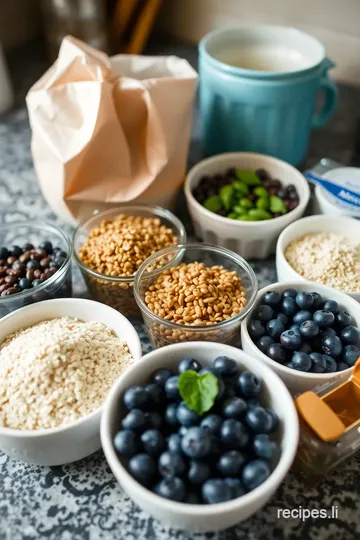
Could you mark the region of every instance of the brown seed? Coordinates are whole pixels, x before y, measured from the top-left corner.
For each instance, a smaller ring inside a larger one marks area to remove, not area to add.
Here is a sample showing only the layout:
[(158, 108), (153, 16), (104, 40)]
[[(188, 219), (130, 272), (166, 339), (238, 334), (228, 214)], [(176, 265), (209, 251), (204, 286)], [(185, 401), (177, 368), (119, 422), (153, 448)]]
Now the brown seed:
[(0, 286), (0, 292), (1, 294), (7, 290), (7, 289), (11, 287), (11, 285), (7, 283), (6, 283)]
[(35, 260), (39, 262), (43, 257), (38, 253), (36, 251), (32, 251), (30, 255), (30, 259), (33, 260)]
[(50, 260), (50, 259), (46, 257), (46, 258), (41, 259), (40, 262), (40, 266), (43, 268), (47, 268), (49, 266)]
[(10, 285), (12, 285), (16, 283), (17, 281), (17, 277), (12, 275), (8, 275), (7, 277), (6, 275), (5, 282), (8, 283)]
[(5, 276), (7, 273), (7, 267), (1, 266), (0, 269), (0, 278)]
[(33, 280), (35, 276), (34, 277), (34, 272), (36, 272), (32, 269), (28, 269), (26, 272), (26, 278), (32, 280)]
[(17, 259), (17, 258), (13, 256), (10, 256), (9, 258), (8, 256), (7, 263), (10, 267)]
[(37, 269), (35, 270), (34, 271), (34, 277), (35, 279), (39, 279), (42, 273), (41, 270)]
[(1, 293), (1, 296), (8, 296), (14, 294), (18, 292), (18, 289), (14, 287), (11, 287)]
[(30, 251), (26, 251), (26, 252), (22, 254), (19, 258), (19, 261), (22, 263), (27, 263), (30, 259), (30, 255), (31, 255)]

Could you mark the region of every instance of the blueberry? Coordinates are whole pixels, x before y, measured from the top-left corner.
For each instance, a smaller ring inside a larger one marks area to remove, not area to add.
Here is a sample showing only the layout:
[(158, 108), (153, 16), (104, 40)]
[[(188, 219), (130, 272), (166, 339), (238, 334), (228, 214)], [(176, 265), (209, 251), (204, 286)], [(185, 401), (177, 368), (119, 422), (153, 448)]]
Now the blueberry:
[(280, 342), (286, 349), (293, 350), (298, 350), (302, 343), (302, 339), (300, 335), (300, 334), (295, 331), (291, 330), (286, 330), (288, 331), (283, 332), (280, 337)]
[(197, 460), (190, 460), (189, 465), (188, 477), (188, 481), (193, 484), (202, 484), (209, 479), (211, 473), (209, 465), (207, 463)]
[(164, 438), (160, 431), (155, 429), (149, 429), (144, 432), (141, 436), (141, 440), (144, 450), (150, 455), (154, 457), (158, 457), (164, 450), (166, 446), (166, 443)]
[(274, 343), (267, 348), (266, 354), (273, 360), (280, 363), (284, 363), (287, 359), (288, 355), (287, 351), (282, 345), (278, 343)]
[(327, 328), (321, 329), (320, 334), (321, 341), (322, 340), (328, 336), (336, 336), (337, 334), (335, 330), (333, 328), (329, 327)]
[(264, 482), (270, 475), (270, 470), (268, 465), (265, 460), (257, 459), (246, 464), (242, 472), (242, 482), (246, 489), (250, 491), (254, 489)]
[(294, 324), (290, 326), (289, 330), (293, 331), (299, 334), (300, 335), (301, 335), (300, 332), (300, 326), (296, 324)]
[(270, 321), (269, 321), (267, 325), (267, 329), (268, 333), (272, 338), (277, 339), (278, 339), (284, 330), (285, 330), (284, 325), (279, 319), (274, 319)]
[(11, 256), (15, 257), (17, 258), (21, 256), (23, 252), (22, 251), (21, 247), (20, 247), (17, 245), (13, 245), (12, 247), (11, 245), (10, 252)]
[(338, 364), (337, 362), (337, 369), (336, 371), (338, 372), (343, 371), (349, 369), (349, 365), (347, 363), (343, 362), (339, 362)]
[(214, 369), (215, 369), (217, 374), (221, 376), (230, 377), (235, 376), (238, 372), (238, 366), (235, 360), (232, 359), (225, 356), (219, 356), (214, 360), (213, 365)]
[(230, 398), (223, 403), (223, 416), (227, 418), (232, 418), (239, 419), (243, 418), (245, 414), (247, 409), (247, 405), (246, 401), (241, 398), (237, 397), (232, 397), (234, 398)]
[(166, 407), (165, 414), (165, 422), (169, 425), (174, 426), (178, 425), (177, 414), (178, 405), (174, 403), (172, 403)]
[(159, 385), (160, 387), (164, 387), (167, 379), (174, 375), (174, 374), (170, 369), (162, 368), (154, 372), (151, 377), (151, 381), (154, 383)]
[(31, 260), (27, 262), (26, 267), (28, 269), (36, 270), (40, 269), (40, 265), (38, 261), (36, 260)]
[(321, 328), (329, 327), (330, 326), (334, 323), (335, 319), (335, 318), (334, 314), (330, 311), (326, 311), (325, 309), (323, 310), (319, 310), (314, 313), (313, 318), (314, 322)]
[(22, 253), (24, 253), (33, 249), (34, 249), (34, 245), (30, 243), (26, 243), (22, 246), (21, 251), (22, 249)]
[(173, 376), (166, 380), (165, 385), (165, 393), (166, 395), (169, 400), (180, 400), (181, 398), (179, 392), (179, 386), (178, 388), (179, 381), (179, 377), (177, 376)]
[(185, 358), (179, 363), (178, 368), (178, 373), (180, 374), (186, 371), (191, 370), (197, 372), (199, 372), (202, 368), (201, 364), (196, 360), (192, 358)]
[(343, 352), (343, 361), (347, 363), (350, 366), (354, 366), (354, 365), (359, 357), (360, 359), (360, 350), (356, 346), (349, 344), (351, 345), (346, 345)]
[(251, 400), (247, 400), (247, 409), (249, 410), (251, 408), (261, 406), (260, 402), (258, 400), (254, 399), (249, 399)]
[(274, 343), (274, 339), (271, 337), (266, 335), (259, 338), (260, 339), (256, 342), (256, 346), (264, 353), (266, 353), (266, 351), (270, 345)]
[(261, 381), (259, 377), (253, 373), (249, 371), (243, 371), (239, 376), (237, 382), (237, 386), (240, 394), (246, 398), (252, 398), (257, 396), (261, 391), (262, 386)]
[[(313, 300), (314, 300), (312, 308), (314, 311), (318, 310), (322, 304), (323, 300), (321, 295), (320, 294), (316, 292), (312, 292)], [(325, 307), (324, 309), (326, 309)]]
[(306, 372), (310, 371), (311, 367), (312, 367), (312, 363), (311, 359), (309, 355), (303, 352), (297, 352), (292, 356), (291, 363), (292, 367), (297, 370)]
[(160, 474), (164, 477), (168, 477), (181, 476), (185, 471), (187, 466), (184, 458), (181, 453), (168, 451), (164, 451), (160, 456), (158, 462), (158, 469)]
[(267, 434), (259, 434), (254, 437), (253, 444), (253, 448), (255, 453), (257, 457), (265, 459), (271, 459), (276, 455), (277, 451), (277, 446), (275, 442), (271, 440)]
[(236, 397), (236, 387), (232, 384), (230, 383), (229, 382), (225, 388), (225, 389), (222, 400), (221, 399), (222, 404), (223, 402), (234, 397)]
[(289, 297), (282, 299), (281, 308), (282, 312), (286, 314), (288, 316), (294, 316), (298, 310), (298, 308), (294, 299), (290, 297)]
[(186, 436), (185, 435), (188, 431), (189, 428), (185, 426), (180, 426), (178, 429), (178, 433), (180, 437)]
[(353, 326), (348, 326), (344, 328), (343, 328), (340, 333), (340, 338), (343, 344), (346, 345), (350, 345), (359, 346), (360, 344), (360, 331), (357, 327)]
[(123, 429), (133, 430), (138, 432), (142, 432), (147, 426), (146, 416), (144, 412), (138, 409), (133, 409), (124, 417), (121, 424)]
[(199, 373), (201, 375), (206, 373), (210, 373), (216, 376), (218, 376), (218, 374), (215, 368), (209, 367), (205, 367), (207, 368), (202, 368)]
[(335, 357), (340, 355), (342, 351), (342, 344), (338, 336), (326, 336), (322, 341), (322, 349), (324, 353)]
[(188, 504), (201, 504), (201, 500), (199, 496), (195, 493), (191, 492), (188, 492), (185, 497), (184, 502)]
[(279, 422), (279, 418), (275, 411), (271, 408), (265, 408), (270, 417), (270, 424), (268, 433), (272, 433), (277, 429)]
[(202, 486), (202, 497), (205, 503), (211, 504), (215, 504), (228, 501), (232, 499), (232, 493), (230, 488), (223, 479), (208, 479)]
[(0, 259), (5, 260), (10, 256), (9, 250), (4, 246), (1, 246), (0, 249)]
[(144, 386), (145, 391), (149, 394), (149, 402), (156, 406), (161, 406), (164, 404), (165, 400), (165, 396), (163, 391), (161, 387), (155, 383), (151, 383)]
[(311, 321), (306, 321), (301, 324), (300, 327), (300, 332), (303, 337), (309, 339), (311, 339), (319, 335), (320, 330), (318, 325), (313, 321), (309, 320)]
[(300, 291), (296, 296), (296, 300), (295, 298), (296, 303), (300, 309), (305, 310), (311, 310), (314, 304), (314, 298), (311, 292)]
[(295, 299), (298, 292), (294, 289), (292, 289), (291, 288), (283, 291), (282, 296), (283, 300), (285, 298), (290, 298), (288, 297)]
[(181, 438), (179, 434), (177, 433), (173, 433), (168, 437), (167, 444), (168, 450), (171, 452), (181, 452)]
[(32, 280), (25, 278), (21, 278), (19, 281), (19, 286), (22, 290), (26, 289), (30, 289), (32, 286)]
[(188, 406), (184, 403), (186, 402), (181, 402), (178, 407), (177, 410), (177, 419), (180, 424), (186, 426), (186, 427), (198, 425), (200, 422), (200, 416), (194, 411), (187, 407)]
[(184, 454), (191, 458), (195, 459), (204, 457), (210, 453), (211, 449), (212, 442), (211, 435), (201, 428), (199, 427), (190, 427), (187, 431), (181, 441), (181, 447)]
[(221, 455), (218, 461), (217, 466), (217, 471), (224, 476), (230, 476), (230, 477), (239, 475), (244, 465), (246, 460), (244, 455), (240, 452), (236, 450), (231, 450)]
[(309, 355), (311, 359), (312, 363), (311, 369), (310, 371), (314, 373), (324, 373), (326, 369), (326, 361), (322, 354), (315, 352), (314, 352)]
[(350, 314), (348, 312), (344, 311), (339, 311), (339, 312), (335, 317), (336, 322), (339, 328), (341, 328), (341, 329), (351, 325), (352, 323), (352, 318)]
[(279, 308), (281, 301), (281, 295), (276, 291), (269, 291), (264, 294), (263, 299), (263, 303), (270, 306), (271, 307), (276, 309)]
[(67, 257), (67, 253), (64, 251), (60, 249), (58, 252), (57, 250), (55, 254), (54, 252), (54, 256), (57, 262), (58, 261), (62, 260), (64, 261)]
[(224, 479), (225, 483), (230, 488), (232, 497), (230, 498), (234, 499), (242, 496), (245, 494), (245, 490), (239, 478), (231, 478), (229, 477)]
[(254, 319), (250, 321), (248, 329), (250, 335), (253, 339), (257, 339), (265, 335), (266, 330), (264, 325), (261, 321)]
[(308, 320), (312, 320), (313, 316), (311, 312), (307, 310), (300, 310), (294, 315), (293, 319), (293, 323), (298, 326), (299, 326), (304, 322)]
[(214, 435), (218, 435), (220, 432), (220, 428), (222, 424), (223, 420), (219, 415), (213, 414), (207, 414), (202, 420), (200, 424), (201, 428), (202, 428), (209, 433)]
[(114, 440), (114, 446), (116, 451), (121, 455), (128, 457), (135, 455), (139, 449), (139, 443), (137, 435), (133, 431), (129, 430), (121, 430), (115, 435)]
[(134, 456), (130, 458), (128, 466), (129, 470), (133, 477), (141, 483), (147, 485), (149, 485), (154, 478), (156, 474), (156, 466), (154, 460), (149, 455), (145, 453), (141, 453)]
[(313, 348), (312, 347), (309, 343), (306, 342), (302, 344), (298, 351), (298, 352), (302, 352), (307, 354), (309, 355), (313, 352)]
[(155, 412), (150, 412), (145, 414), (146, 421), (147, 423), (148, 428), (159, 429), (161, 428), (163, 423), (163, 419), (161, 415), (159, 413)]
[(181, 502), (185, 499), (186, 493), (186, 488), (184, 482), (179, 478), (175, 477), (173, 478), (165, 478), (158, 483), (154, 488), (154, 492), (161, 497), (179, 502)]
[(228, 419), (223, 422), (220, 431), (220, 438), (224, 445), (232, 449), (240, 449), (244, 448), (247, 444), (249, 440), (249, 436), (248, 432), (246, 428), (240, 421), (233, 419)]
[(339, 313), (340, 309), (338, 304), (336, 301), (330, 300), (325, 300), (323, 308), (324, 310), (332, 312), (334, 315), (335, 316)]
[(256, 433), (269, 433), (272, 425), (272, 420), (268, 412), (263, 407), (259, 406), (248, 410), (245, 418), (246, 424)]
[[(39, 246), (39, 248), (45, 250), (49, 256), (50, 255), (53, 253), (53, 247), (51, 242), (49, 241), (43, 241)], [(65, 256), (66, 258), (66, 253)]]
[(332, 357), (326, 354), (324, 354), (322, 355), (325, 361), (326, 365), (325, 369), (325, 373), (331, 373), (336, 372), (337, 368), (337, 364), (336, 360)]
[(144, 387), (140, 386), (135, 386), (126, 390), (123, 396), (123, 400), (124, 404), (129, 410), (136, 409), (142, 409), (142, 410), (147, 408), (149, 404), (149, 395), (146, 391)]
[(281, 320), (281, 321), (284, 325), (285, 328), (289, 323), (289, 317), (284, 313), (278, 313), (276, 317), (277, 319)]
[(257, 319), (265, 323), (269, 322), (271, 319), (275, 318), (275, 313), (273, 309), (269, 306), (265, 304), (261, 305), (257, 313)]
[(61, 257), (54, 260), (54, 259), (50, 261), (49, 267), (51, 268), (52, 267), (58, 269), (60, 269), (64, 263), (66, 259)]

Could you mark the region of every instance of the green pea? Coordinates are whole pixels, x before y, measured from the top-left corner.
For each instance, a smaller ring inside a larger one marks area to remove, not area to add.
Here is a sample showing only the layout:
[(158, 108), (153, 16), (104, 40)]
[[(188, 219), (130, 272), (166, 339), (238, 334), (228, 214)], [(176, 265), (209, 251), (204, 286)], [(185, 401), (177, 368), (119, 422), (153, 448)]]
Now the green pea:
[(271, 214), (265, 210), (261, 209), (252, 209), (250, 210), (249, 211), (249, 215), (253, 217), (254, 217), (255, 220), (264, 220), (271, 219)]
[(249, 199), (245, 198), (244, 198), (240, 200), (238, 204), (241, 208), (246, 209), (248, 209), (253, 208), (253, 204)]
[(222, 203), (219, 196), (215, 195), (211, 195), (213, 196), (208, 197), (203, 204), (204, 207), (208, 210), (212, 212), (216, 212), (222, 208)]
[(238, 219), (238, 214), (235, 212), (230, 212), (226, 217), (230, 219)]
[(268, 197), (260, 197), (256, 202), (255, 204), (258, 209), (267, 210), (269, 209), (269, 201)]
[(233, 202), (234, 189), (233, 189), (232, 185), (224, 185), (219, 191), (219, 196), (222, 203), (222, 204), (226, 210), (230, 210), (232, 206)]
[(280, 213), (284, 214), (287, 213), (287, 209), (285, 205), (283, 200), (280, 197), (276, 196), (270, 196), (270, 211), (273, 213)]
[(258, 197), (264, 197), (268, 198), (269, 195), (267, 190), (262, 186), (259, 186), (253, 189), (253, 194), (257, 196)]
[(240, 216), (239, 215), (238, 220), (243, 221), (257, 221), (259, 220), (255, 217), (248, 214), (244, 214)]
[(232, 185), (235, 191), (236, 195), (241, 197), (249, 194), (249, 187), (243, 182), (237, 180), (232, 183)]
[(236, 169), (235, 173), (238, 180), (239, 180), (245, 183), (246, 185), (251, 186), (257, 186), (261, 184), (261, 180), (255, 172), (250, 170), (246, 170)]

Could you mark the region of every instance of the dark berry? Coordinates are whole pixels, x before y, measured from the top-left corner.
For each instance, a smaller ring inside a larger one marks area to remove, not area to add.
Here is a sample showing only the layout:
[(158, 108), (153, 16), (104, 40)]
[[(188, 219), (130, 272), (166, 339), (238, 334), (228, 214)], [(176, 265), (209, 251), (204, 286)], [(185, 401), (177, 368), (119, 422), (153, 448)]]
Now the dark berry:
[(289, 316), (294, 316), (298, 309), (297, 305), (294, 299), (290, 297), (289, 297), (282, 299), (281, 308), (282, 312)]
[(255, 453), (257, 457), (265, 459), (271, 459), (276, 455), (277, 451), (277, 446), (275, 442), (271, 440), (267, 434), (259, 434), (254, 437), (253, 444), (253, 448)]
[(177, 376), (173, 376), (166, 380), (165, 385), (165, 393), (168, 399), (171, 400), (180, 400), (179, 387), (178, 388), (179, 381), (179, 377)]
[(322, 341), (322, 349), (324, 353), (329, 355), (335, 357), (340, 355), (342, 351), (342, 344), (338, 336), (326, 336)]
[(270, 433), (274, 432), (277, 428), (279, 423), (279, 418), (276, 412), (271, 408), (265, 408), (265, 409), (268, 413), (271, 419), (270, 425), (269, 428), (269, 433)]
[(133, 430), (138, 432), (142, 432), (147, 427), (147, 423), (146, 418), (144, 412), (138, 409), (133, 409), (124, 417), (122, 421), (122, 425), (123, 429)]
[(164, 387), (167, 379), (174, 375), (174, 373), (170, 370), (165, 368), (161, 368), (154, 372), (151, 377), (152, 382), (159, 385), (159, 386)]
[(231, 478), (229, 477), (224, 479), (226, 485), (230, 488), (231, 492), (231, 498), (234, 499), (242, 496), (245, 494), (245, 490), (239, 478)]
[(200, 416), (194, 411), (189, 408), (185, 403), (186, 402), (181, 402), (178, 407), (177, 410), (177, 420), (180, 424), (185, 426), (188, 427), (198, 425), (200, 422)]
[(0, 249), (0, 259), (5, 260), (10, 256), (9, 250), (4, 246), (1, 246)]
[(185, 435), (188, 431), (189, 428), (185, 426), (180, 426), (178, 429), (178, 433), (180, 437), (186, 436)]
[(231, 477), (239, 475), (244, 465), (246, 460), (244, 455), (240, 452), (236, 450), (231, 450), (221, 455), (218, 461), (217, 465), (217, 469), (219, 473), (225, 476)]
[(221, 376), (228, 377), (226, 376), (232, 377), (238, 373), (238, 366), (235, 360), (232, 359), (225, 356), (218, 356), (214, 361), (213, 366), (217, 374)]
[(289, 297), (295, 299), (297, 294), (297, 291), (294, 289), (290, 289), (292, 288), (284, 290), (282, 294), (282, 298), (287, 298)]
[(177, 414), (178, 405), (176, 403), (172, 403), (166, 407), (165, 414), (165, 422), (169, 425), (175, 426), (178, 425)]
[[(11, 245), (10, 252), (11, 256), (15, 257), (17, 258), (21, 256), (23, 252), (22, 251), (21, 247), (17, 246), (18, 245), (13, 245), (12, 247)], [(1, 258), (3, 258), (2, 256)]]
[(335, 317), (336, 322), (339, 328), (341, 328), (341, 329), (351, 325), (352, 323), (352, 318), (350, 314), (348, 312), (344, 311), (339, 311), (339, 312)]
[(307, 339), (311, 339), (319, 335), (319, 330), (320, 332), (319, 326), (313, 321), (304, 321), (300, 326), (300, 332), (303, 337)]
[(253, 407), (247, 411), (245, 420), (247, 425), (256, 433), (269, 433), (271, 430), (272, 420), (267, 410), (260, 406), (258, 407)]
[(145, 413), (145, 416), (148, 428), (156, 429), (160, 429), (162, 427), (163, 423), (163, 419), (161, 415), (159, 413), (155, 412), (148, 412), (150, 413)]
[(200, 427), (202, 428), (209, 433), (215, 435), (219, 435), (221, 426), (223, 421), (223, 420), (219, 415), (213, 414), (208, 414), (201, 420)]
[(336, 371), (338, 372), (343, 371), (351, 368), (349, 366), (347, 363), (343, 362), (339, 362), (338, 364), (337, 362), (337, 369)]
[(275, 309), (279, 308), (281, 303), (281, 295), (276, 291), (269, 291), (264, 294), (263, 299), (263, 303)]
[(285, 327), (289, 324), (289, 317), (284, 313), (278, 313), (276, 317), (278, 319), (283, 323)]
[(336, 360), (332, 357), (326, 354), (324, 354), (322, 355), (325, 361), (326, 365), (325, 369), (325, 373), (331, 373), (336, 372), (337, 368), (337, 364)]
[(268, 306), (270, 305), (262, 304), (264, 305), (261, 305), (257, 313), (257, 319), (265, 323), (269, 322), (271, 319), (275, 318), (275, 313), (272, 307)]
[(223, 416), (227, 418), (231, 418), (240, 419), (244, 417), (247, 409), (247, 405), (245, 400), (241, 398), (237, 397), (233, 397), (226, 400), (223, 404)]
[(300, 326), (296, 324), (294, 324), (288, 329), (290, 330), (297, 333), (297, 334), (301, 335), (300, 332)]
[(144, 432), (141, 436), (141, 441), (145, 451), (150, 455), (154, 457), (158, 457), (164, 450), (166, 446), (166, 443), (164, 438), (160, 431), (155, 429), (149, 429)]
[(311, 292), (301, 291), (297, 294), (295, 301), (299, 308), (303, 310), (311, 310), (313, 306), (314, 302), (314, 298)]
[(123, 398), (124, 405), (130, 410), (135, 409), (146, 409), (149, 404), (149, 395), (146, 391), (144, 387), (140, 386), (132, 387), (125, 391)]
[(287, 360), (288, 356), (287, 350), (279, 343), (274, 343), (267, 348), (266, 354), (273, 360), (280, 363), (284, 363)]
[(178, 373), (180, 374), (186, 371), (191, 370), (197, 372), (199, 372), (202, 368), (201, 364), (196, 360), (192, 358), (185, 358), (179, 363), (178, 368)]
[(167, 443), (168, 450), (171, 452), (181, 452), (181, 438), (179, 434), (175, 433), (174, 433), (169, 436)]
[(256, 346), (265, 354), (269, 346), (274, 343), (274, 339), (272, 337), (265, 335), (266, 336), (263, 336), (256, 342)]
[(201, 428), (199, 427), (190, 427), (187, 431), (181, 441), (181, 446), (183, 453), (187, 455), (188, 457), (196, 459), (204, 457), (209, 454), (211, 450), (212, 442), (211, 435)]
[(216, 376), (218, 376), (218, 374), (215, 368), (209, 367), (205, 367), (207, 368), (202, 368), (199, 373), (201, 375), (206, 373), (210, 373)]
[[(65, 251), (61, 250), (55, 253), (54, 256), (57, 261), (60, 261), (61, 258), (64, 262), (67, 257), (67, 253)], [(47, 251), (46, 249), (45, 251)]]
[(320, 334), (320, 336), (321, 340), (328, 336), (336, 336), (337, 334), (335, 330), (333, 328), (329, 327), (327, 328), (321, 329)]
[(230, 488), (223, 479), (213, 479), (213, 478), (206, 481), (202, 486), (201, 493), (202, 491), (202, 497), (205, 503), (211, 504), (215, 504), (228, 501), (232, 499), (232, 493)]
[(309, 355), (311, 359), (312, 363), (311, 369), (310, 371), (314, 373), (324, 373), (326, 369), (326, 361), (322, 354), (315, 352), (314, 352)]
[(149, 485), (154, 478), (156, 474), (156, 466), (153, 458), (149, 455), (145, 453), (141, 453), (134, 456), (130, 458), (128, 466), (129, 470), (133, 477), (141, 483), (145, 485)]
[(121, 430), (115, 435), (114, 440), (114, 446), (116, 451), (121, 455), (128, 457), (135, 455), (139, 449), (139, 441), (137, 435), (133, 431), (129, 430)]
[(299, 349), (298, 352), (302, 352), (307, 354), (310, 355), (313, 351), (313, 349), (309, 342), (304, 342)]
[(252, 319), (249, 324), (249, 328), (248, 328), (250, 336), (254, 339), (257, 339), (265, 335), (266, 330), (264, 325), (261, 321), (254, 319)]
[(151, 383), (144, 386), (145, 391), (148, 393), (150, 402), (151, 403), (156, 406), (160, 406), (164, 404), (165, 400), (165, 396), (163, 391), (161, 387), (155, 383)]
[(245, 397), (246, 399), (255, 397), (259, 395), (261, 391), (262, 386), (261, 381), (259, 377), (253, 373), (249, 371), (243, 371), (239, 376), (237, 382), (237, 387), (241, 396)]
[(330, 311), (326, 311), (325, 309), (323, 310), (319, 310), (314, 313), (313, 318), (314, 322), (321, 328), (329, 327), (330, 326), (334, 323), (335, 319), (335, 318), (334, 314)]
[(339, 313), (340, 309), (338, 304), (336, 301), (330, 300), (325, 300), (323, 308), (324, 310), (332, 312), (334, 315), (335, 316)]
[(188, 477), (188, 481), (193, 484), (202, 484), (209, 479), (211, 472), (209, 465), (207, 463), (197, 460), (190, 460), (189, 465)]
[(340, 333), (340, 338), (343, 344), (346, 345), (350, 345), (359, 346), (360, 344), (360, 331), (357, 327), (353, 326), (350, 326), (343, 328)]
[(286, 330), (288, 331), (283, 332), (280, 337), (280, 342), (286, 349), (293, 350), (298, 350), (302, 343), (302, 340), (300, 334), (295, 331), (291, 330)]
[(186, 493), (186, 488), (184, 482), (180, 478), (176, 477), (169, 477), (162, 480), (155, 486), (154, 491), (156, 494), (164, 498), (176, 501), (181, 502), (185, 499)]
[(40, 269), (40, 265), (38, 261), (36, 260), (31, 260), (27, 262), (26, 267), (28, 269), (36, 270)]
[(246, 428), (240, 421), (233, 419), (228, 419), (223, 422), (220, 431), (220, 438), (223, 444), (228, 447), (232, 449), (240, 449), (245, 448), (249, 440), (249, 434)]
[[(319, 309), (322, 304), (323, 300), (321, 295), (320, 294), (316, 292), (312, 292), (311, 294), (312, 294), (314, 302), (313, 303), (312, 310), (315, 311)], [(326, 309), (325, 306), (324, 309)], [(331, 311), (330, 309), (329, 311)]]
[(249, 492), (254, 489), (264, 482), (270, 475), (270, 470), (268, 465), (265, 460), (257, 459), (246, 464), (243, 470), (241, 479), (244, 486)]
[(158, 469), (160, 474), (164, 477), (168, 477), (181, 476), (185, 472), (186, 468), (186, 463), (184, 458), (181, 453), (175, 452), (166, 451), (161, 454), (158, 461)]
[(343, 361), (347, 363), (350, 366), (354, 366), (354, 365), (359, 357), (360, 359), (360, 349), (355, 346), (351, 344), (350, 345), (346, 345), (343, 352)]
[(292, 368), (297, 370), (306, 372), (310, 371), (312, 364), (312, 363), (311, 359), (309, 355), (303, 352), (296, 352), (292, 357), (291, 362)]
[[(39, 246), (39, 248), (45, 250), (49, 256), (50, 255), (53, 253), (53, 247), (51, 242), (49, 241), (43, 241)], [(66, 253), (65, 256), (66, 258)]]
[(25, 278), (21, 278), (19, 282), (19, 285), (22, 290), (26, 289), (30, 289), (32, 286), (32, 280)]
[(293, 323), (298, 326), (299, 326), (304, 322), (308, 320), (312, 320), (313, 316), (312, 312), (311, 312), (307, 310), (300, 310), (294, 315), (293, 319)]
[(201, 504), (201, 501), (200, 496), (193, 492), (187, 492), (185, 497), (184, 502), (188, 504), (197, 504), (195, 505)]
[(270, 336), (275, 339), (278, 339), (284, 330), (285, 330), (284, 325), (281, 320), (277, 319), (273, 319), (267, 323), (267, 331)]

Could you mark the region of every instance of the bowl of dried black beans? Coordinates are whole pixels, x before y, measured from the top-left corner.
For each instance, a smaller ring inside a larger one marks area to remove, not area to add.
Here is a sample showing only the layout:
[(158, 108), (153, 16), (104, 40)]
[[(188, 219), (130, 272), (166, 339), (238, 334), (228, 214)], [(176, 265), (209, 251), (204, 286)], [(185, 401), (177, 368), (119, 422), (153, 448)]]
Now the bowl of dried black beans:
[(189, 171), (185, 184), (185, 193), (190, 214), (193, 222), (196, 235), (202, 240), (228, 248), (247, 258), (263, 259), (275, 251), (276, 241), (279, 235), (286, 226), (300, 218), (303, 214), (309, 201), (310, 192), (307, 180), (298, 170), (283, 161), (264, 155), (252, 153), (226, 153), (203, 160)]
[(0, 235), (0, 318), (17, 309), (36, 302), (54, 298), (68, 297), (72, 295), (71, 266), (71, 245), (69, 239), (62, 231), (50, 224), (34, 224), (27, 222), (16, 222), (1, 226)]

